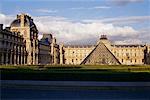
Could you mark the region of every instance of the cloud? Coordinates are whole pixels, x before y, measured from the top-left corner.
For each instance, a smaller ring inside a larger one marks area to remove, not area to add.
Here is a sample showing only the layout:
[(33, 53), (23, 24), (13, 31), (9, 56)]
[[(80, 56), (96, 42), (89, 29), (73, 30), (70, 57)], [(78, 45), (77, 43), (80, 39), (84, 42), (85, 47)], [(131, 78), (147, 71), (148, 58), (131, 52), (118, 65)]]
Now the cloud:
[(39, 40), (41, 40), (43, 36), (42, 34), (39, 34), (38, 37)]
[[(48, 17), (39, 17), (35, 18), (35, 22), (40, 32), (47, 33), (51, 33), (55, 35), (59, 41), (65, 42), (65, 43), (73, 41), (81, 41), (86, 40), (91, 38), (98, 39), (101, 34), (105, 34), (109, 36), (115, 36), (124, 37), (128, 36), (128, 37), (139, 34), (138, 33), (138, 31), (129, 26), (122, 26), (124, 27), (115, 26), (112, 24), (108, 24), (97, 22), (99, 23), (93, 22), (94, 23), (89, 23), (75, 22), (68, 20), (64, 18), (63, 20), (61, 17), (59, 21), (57, 17), (57, 20), (56, 21), (54, 17), (52, 21), (51, 19), (51, 15), (50, 17), (46, 16)], [(94, 39), (93, 41), (95, 41)]]
[(113, 42), (116, 44), (123, 45), (129, 44), (127, 45), (132, 44), (142, 44), (142, 41), (138, 39), (125, 39), (127, 40), (117, 41)]
[(59, 12), (57, 10), (53, 10), (45, 9), (38, 9), (35, 11), (42, 13), (54, 13)]
[(124, 17), (110, 18), (106, 18), (98, 20), (83, 20), (83, 22), (95, 22), (108, 23), (112, 23), (116, 25), (122, 25), (129, 24), (138, 23), (145, 22), (149, 21), (150, 23), (150, 16), (133, 16), (129, 17)]
[(5, 14), (0, 13), (0, 24), (4, 24), (4, 27), (9, 26), (11, 21), (12, 21), (14, 17), (9, 15), (10, 16), (6, 16)]
[[(109, 6), (95, 6), (97, 7), (93, 7), (93, 9), (108, 9), (112, 7)], [(91, 9), (92, 9), (92, 8), (91, 7)]]
[(108, 6), (96, 6), (94, 7), (82, 7), (70, 8), (73, 10), (88, 10), (101, 9), (108, 9), (112, 7)]
[(150, 37), (150, 26), (146, 26), (148, 27), (145, 27), (141, 29), (138, 30), (138, 34), (136, 36), (128, 37), (122, 37), (124, 38), (120, 37), (113, 37), (114, 39), (115, 41), (116, 39), (115, 43), (120, 44), (143, 44), (147, 43), (150, 44), (150, 39), (149, 41)]
[(139, 34), (140, 33), (138, 37), (139, 40), (142, 40), (143, 43), (150, 43), (150, 26), (143, 28), (139, 30)]
[[(36, 17), (32, 16), (37, 27), (40, 33), (39, 34), (39, 38), (41, 38), (43, 33), (47, 34), (52, 33), (52, 35), (56, 37), (58, 42), (60, 43), (64, 42), (63, 43), (81, 44), (79, 43), (86, 44), (91, 44), (89, 43), (95, 44), (96, 42), (102, 34), (106, 34), (111, 40), (116, 41), (116, 40), (121, 41), (126, 40), (124, 41), (131, 40), (136, 40), (140, 42), (140, 41), (149, 42), (150, 34), (149, 35), (150, 28), (146, 28), (139, 30), (137, 30), (128, 25), (122, 26), (118, 26), (111, 23), (98, 22), (92, 21), (94, 22), (89, 22), (83, 23), (82, 21), (80, 22), (75, 22), (63, 17), (42, 16), (40, 16)], [(2, 23), (8, 25), (17, 17), (15, 16), (7, 16), (3, 14), (0, 14), (0, 23)], [(133, 42), (135, 41), (131, 41), (129, 42)]]
[(112, 1), (115, 5), (122, 6), (132, 3), (137, 3), (145, 1), (143, 0), (112, 0)]

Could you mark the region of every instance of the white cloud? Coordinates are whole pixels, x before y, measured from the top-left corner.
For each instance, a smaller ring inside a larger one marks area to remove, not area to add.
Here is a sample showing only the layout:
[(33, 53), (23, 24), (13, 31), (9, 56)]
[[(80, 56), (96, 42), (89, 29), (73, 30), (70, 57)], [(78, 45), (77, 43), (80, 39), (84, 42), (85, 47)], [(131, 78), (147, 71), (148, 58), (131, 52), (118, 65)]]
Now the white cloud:
[(88, 10), (101, 9), (108, 9), (112, 7), (108, 6), (96, 6), (94, 7), (82, 7), (70, 8), (73, 10)]
[(0, 24), (4, 24), (4, 27), (9, 26), (12, 20), (13, 20), (13, 16), (7, 16), (4, 14), (0, 13)]
[(39, 34), (38, 37), (39, 40), (41, 40), (43, 36), (42, 34)]
[[(87, 41), (93, 42), (97, 41), (101, 34), (105, 34), (109, 36), (107, 37), (119, 37), (119, 40), (119, 41), (124, 40), (128, 41), (127, 40), (127, 38), (131, 40), (134, 39), (141, 41), (148, 40), (145, 42), (150, 42), (148, 38), (150, 38), (149, 33), (149, 29), (137, 30), (129, 26), (118, 26), (111, 23), (98, 22), (92, 21), (94, 22), (89, 22), (85, 23), (81, 22), (74, 22), (62, 17), (43, 16), (36, 17), (32, 16), (32, 17), (34, 20), (35, 24), (36, 24), (39, 31), (40, 32), (39, 37), (40, 39), (42, 36), (41, 32), (42, 33), (47, 33), (45, 34), (52, 33), (57, 39), (57, 41), (66, 43), (70, 42), (71, 43), (75, 42), (76, 43), (83, 43), (83, 41), (89, 42)], [(15, 16), (7, 16), (3, 14), (0, 14), (0, 23), (2, 23), (6, 25), (10, 25), (10, 23), (17, 17)], [(118, 39), (114, 38), (113, 40), (118, 40)]]
[[(93, 7), (93, 9), (108, 9), (112, 7), (109, 6), (95, 6), (97, 7)], [(91, 7), (91, 9), (92, 9), (92, 8)]]
[(138, 37), (138, 39), (143, 41), (143, 43), (150, 43), (150, 26), (147, 26), (147, 27), (140, 29), (139, 32), (140, 33)]
[(73, 7), (75, 8), (71, 8), (69, 9), (75, 10), (86, 9), (83, 7)]
[(145, 0), (112, 0), (113, 3), (117, 5), (122, 6), (126, 5), (130, 3), (134, 3), (143, 2)]
[[(98, 22), (97, 24), (96, 22), (90, 23), (92, 22), (88, 23), (76, 22), (68, 21), (68, 20), (64, 18), (63, 20), (61, 17), (59, 21), (57, 17), (57, 20), (51, 20), (51, 17), (48, 17), (48, 16), (44, 18), (43, 17), (39, 17), (35, 18), (35, 21), (37, 26), (39, 30), (40, 31), (44, 33), (52, 33), (59, 39), (56, 39), (63, 42), (78, 41), (82, 41), (84, 39), (92, 38), (96, 38), (100, 36), (101, 34), (105, 34), (109, 36), (118, 36), (122, 37), (129, 36), (137, 35), (138, 33), (139, 32), (129, 26), (119, 27), (120, 26), (115, 26), (112, 24), (107, 24)], [(55, 19), (54, 17), (53, 19)]]
[(142, 44), (142, 41), (138, 39), (128, 39), (120, 41), (116, 41), (113, 43), (122, 45), (131, 44)]
[(83, 22), (95, 22), (108, 23), (112, 23), (116, 25), (129, 24), (138, 23), (145, 22), (149, 21), (150, 23), (150, 16), (132, 16), (130, 17), (124, 17), (110, 18), (106, 18), (98, 20), (83, 20)]
[(54, 13), (59, 12), (57, 10), (53, 10), (45, 9), (38, 9), (35, 11), (42, 13)]

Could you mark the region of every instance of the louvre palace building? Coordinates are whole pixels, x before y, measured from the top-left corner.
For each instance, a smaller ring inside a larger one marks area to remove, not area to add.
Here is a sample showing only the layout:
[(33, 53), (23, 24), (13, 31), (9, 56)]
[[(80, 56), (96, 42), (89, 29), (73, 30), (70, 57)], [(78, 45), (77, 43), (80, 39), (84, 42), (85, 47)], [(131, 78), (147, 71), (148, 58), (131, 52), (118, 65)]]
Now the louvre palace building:
[(120, 45), (114, 44), (110, 42), (106, 35), (102, 35), (98, 41), (97, 39), (97, 44), (91, 45), (68, 45), (60, 44), (62, 45), (57, 44), (56, 40), (57, 39), (51, 35), (53, 34), (47, 34), (49, 33), (43, 34), (42, 40), (38, 40), (38, 34), (39, 32), (33, 20), (29, 15), (25, 14), (19, 14), (21, 15), (17, 15), (16, 19), (10, 24), (10, 27), (3, 28), (3, 24), (0, 24), (0, 64), (3, 65), (7, 65), (11, 64), (18, 65), (26, 65), (57, 64), (69, 64), (78, 65), (82, 64), (91, 65), (121, 65), (119, 64), (126, 65), (137, 65), (150, 64), (150, 44), (138, 44)]

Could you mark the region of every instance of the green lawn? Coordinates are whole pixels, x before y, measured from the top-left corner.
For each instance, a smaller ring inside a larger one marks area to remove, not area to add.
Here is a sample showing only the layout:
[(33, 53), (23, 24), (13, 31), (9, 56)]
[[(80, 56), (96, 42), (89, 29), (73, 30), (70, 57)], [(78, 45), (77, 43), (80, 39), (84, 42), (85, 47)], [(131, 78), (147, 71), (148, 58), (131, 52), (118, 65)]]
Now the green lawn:
[(40, 66), (2, 66), (0, 67), (1, 71), (1, 79), (4, 80), (10, 79), (11, 80), (45, 80), (62, 81), (66, 81), (64, 80), (71, 81), (150, 81), (150, 66), (146, 66), (144, 65), (142, 66), (138, 65), (134, 66), (116, 65), (112, 66), (104, 65), (76, 65), (78, 66), (70, 65), (47, 65), (42, 65)]
[(4, 66), (0, 66), (0, 69), (25, 69), (40, 70), (53, 70), (51, 69), (56, 70), (73, 70), (75, 69), (78, 70), (76, 69), (81, 70), (85, 69), (94, 70), (109, 70), (119, 72), (150, 72), (150, 65), (21, 65), (17, 66), (9, 65), (5, 66), (7, 65), (2, 65)]

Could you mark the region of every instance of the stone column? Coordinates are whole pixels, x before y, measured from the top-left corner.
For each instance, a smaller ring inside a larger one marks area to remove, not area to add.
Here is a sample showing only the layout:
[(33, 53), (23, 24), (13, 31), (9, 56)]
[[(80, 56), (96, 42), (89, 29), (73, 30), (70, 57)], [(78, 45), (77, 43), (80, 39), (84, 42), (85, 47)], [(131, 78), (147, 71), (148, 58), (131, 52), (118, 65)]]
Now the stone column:
[(27, 64), (27, 53), (28, 52), (24, 51), (24, 64)]
[(10, 64), (12, 64), (12, 51), (10, 49)]
[(36, 54), (36, 64), (38, 64), (38, 54)]
[(32, 60), (31, 57), (31, 52), (26, 52), (28, 53), (27, 58), (27, 64), (31, 65)]
[(20, 17), (21, 21), (20, 25), (21, 23), (21, 27), (24, 27), (24, 23), (25, 17), (24, 19), (25, 15), (23, 14), (20, 15), (21, 19)]
[(8, 58), (9, 60), (8, 55), (8, 51), (6, 51), (6, 55), (5, 60), (6, 64), (8, 64)]
[(51, 61), (53, 65), (54, 62), (54, 44), (52, 42), (51, 47)]
[(20, 63), (22, 66), (22, 46), (20, 46)]
[(14, 53), (14, 65), (16, 65), (16, 53)]
[(38, 40), (35, 40), (35, 47), (36, 51), (35, 49), (36, 53), (36, 58), (35, 61), (36, 59), (36, 64), (38, 64), (38, 55), (39, 51), (38, 44)]
[(63, 64), (63, 45), (60, 45), (60, 64)]
[(21, 62), (24, 66), (24, 53), (22, 51), (22, 62)]
[(23, 49), (24, 54), (23, 57), (24, 55), (23, 59), (24, 57), (23, 61), (24, 59), (24, 64), (27, 64), (26, 59), (26, 51), (24, 46)]
[(14, 46), (14, 66), (16, 63), (16, 46)]
[(2, 52), (0, 50), (0, 66), (2, 63)]
[(33, 40), (33, 48), (32, 46), (33, 50), (33, 64), (36, 64), (35, 59), (35, 40)]
[(31, 40), (30, 39), (26, 39), (26, 46), (27, 56), (27, 60), (26, 64), (30, 65), (32, 61), (31, 55), (32, 49), (31, 44)]
[(57, 64), (56, 55), (56, 51), (55, 53), (56, 49), (55, 51), (56, 48), (54, 48), (54, 56), (53, 54), (54, 60), (54, 64)]
[(20, 57), (20, 53), (19, 46), (17, 48), (18, 53), (17, 51), (17, 64), (19, 64)]
[(1, 59), (2, 57), (2, 62), (0, 63), (4, 64), (4, 52), (2, 52), (2, 56)]

